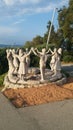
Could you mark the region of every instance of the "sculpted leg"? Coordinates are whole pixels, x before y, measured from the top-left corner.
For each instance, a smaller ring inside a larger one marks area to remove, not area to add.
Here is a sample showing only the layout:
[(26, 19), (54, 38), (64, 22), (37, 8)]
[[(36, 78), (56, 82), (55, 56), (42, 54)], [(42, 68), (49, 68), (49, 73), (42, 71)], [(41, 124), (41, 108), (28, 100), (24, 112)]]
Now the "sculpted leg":
[(40, 67), (41, 79), (41, 81), (44, 81), (44, 74), (45, 76), (44, 72), (44, 68), (42, 67)]

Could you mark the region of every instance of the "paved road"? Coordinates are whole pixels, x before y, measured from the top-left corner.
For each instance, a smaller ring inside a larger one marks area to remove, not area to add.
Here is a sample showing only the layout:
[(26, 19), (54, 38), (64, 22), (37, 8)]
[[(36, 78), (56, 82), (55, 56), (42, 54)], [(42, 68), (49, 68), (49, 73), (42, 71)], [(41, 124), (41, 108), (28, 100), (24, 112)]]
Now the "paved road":
[(72, 76), (73, 76), (73, 65), (62, 65), (62, 69), (68, 73)]
[(73, 100), (67, 100), (59, 102), (51, 103), (46, 104), (32, 107), (28, 107), (20, 109), (16, 109), (0, 92), (0, 130), (73, 130)]
[(66, 70), (67, 71), (73, 71), (73, 65), (62, 65), (62, 69)]

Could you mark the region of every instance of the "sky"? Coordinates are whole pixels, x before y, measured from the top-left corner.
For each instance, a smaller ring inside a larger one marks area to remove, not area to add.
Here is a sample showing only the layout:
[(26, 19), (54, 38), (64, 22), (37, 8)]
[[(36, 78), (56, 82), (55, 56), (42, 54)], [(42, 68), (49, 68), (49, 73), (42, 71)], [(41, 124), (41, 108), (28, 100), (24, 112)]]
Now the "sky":
[[(52, 19), (52, 16), (54, 8), (58, 8), (59, 9), (65, 5), (65, 6), (69, 6), (68, 5), (69, 0), (0, 0), (0, 44), (23, 44), (27, 41), (31, 41), (32, 39), (38, 35), (43, 36), (44, 34), (47, 30), (46, 25), (47, 27), (47, 22)], [(56, 11), (53, 23), (55, 26), (55, 31), (58, 27), (58, 22), (57, 17), (58, 15)]]

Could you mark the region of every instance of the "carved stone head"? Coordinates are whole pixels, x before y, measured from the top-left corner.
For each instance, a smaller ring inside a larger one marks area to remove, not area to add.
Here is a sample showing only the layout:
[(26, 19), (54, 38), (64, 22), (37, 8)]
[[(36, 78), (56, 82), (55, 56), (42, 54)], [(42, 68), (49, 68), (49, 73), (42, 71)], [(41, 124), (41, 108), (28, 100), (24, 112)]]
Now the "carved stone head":
[(23, 50), (21, 49), (19, 49), (19, 56), (22, 56), (23, 54)]
[(43, 48), (42, 51), (43, 54), (47, 53), (46, 52), (46, 48)]

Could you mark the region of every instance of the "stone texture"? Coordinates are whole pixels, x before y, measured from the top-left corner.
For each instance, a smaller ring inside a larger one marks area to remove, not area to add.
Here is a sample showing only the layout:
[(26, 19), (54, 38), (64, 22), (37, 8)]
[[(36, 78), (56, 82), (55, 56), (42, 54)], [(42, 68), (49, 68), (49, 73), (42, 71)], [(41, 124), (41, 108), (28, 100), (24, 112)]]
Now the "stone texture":
[(67, 78), (65, 77), (63, 77), (63, 78), (57, 81), (56, 82), (57, 85), (62, 85), (66, 83), (67, 82)]

